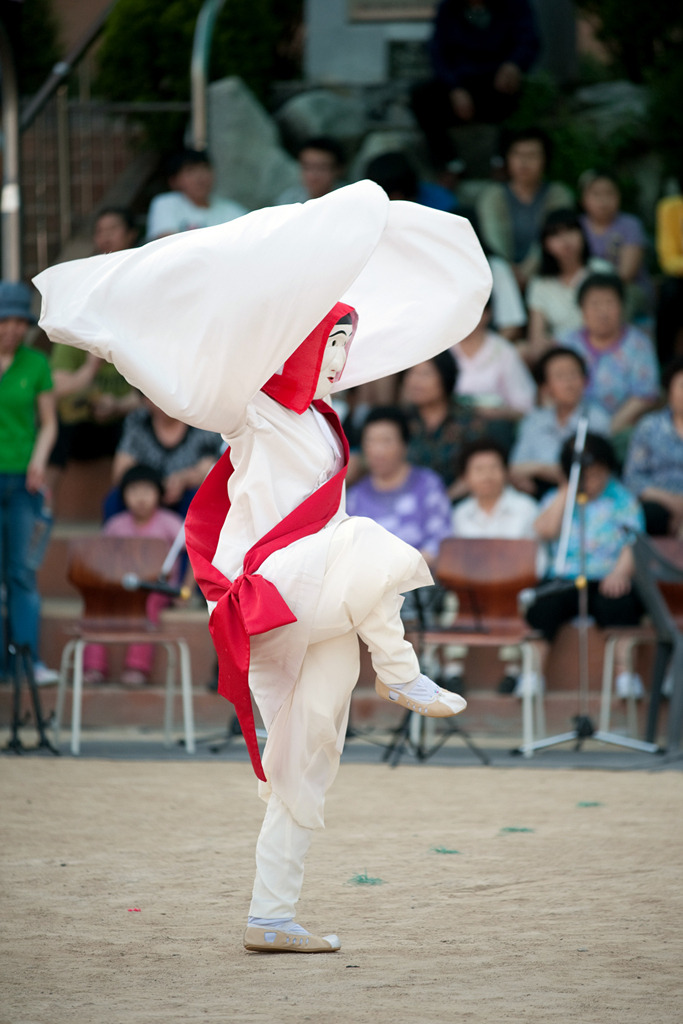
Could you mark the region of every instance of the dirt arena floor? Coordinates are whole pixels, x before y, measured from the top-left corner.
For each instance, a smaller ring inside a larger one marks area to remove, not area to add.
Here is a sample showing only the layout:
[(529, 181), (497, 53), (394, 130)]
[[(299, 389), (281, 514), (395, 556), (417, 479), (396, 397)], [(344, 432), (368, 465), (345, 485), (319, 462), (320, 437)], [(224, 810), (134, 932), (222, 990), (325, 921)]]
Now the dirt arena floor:
[(100, 1024), (310, 1022), (317, 1024), (432, 1024), (438, 1022), (551, 1024), (675, 1024), (683, 1019), (683, 773), (585, 771), (472, 767), (344, 765), (328, 802), (328, 826), (311, 848), (299, 919), (310, 928), (340, 933), (342, 951), (320, 956), (249, 954), (240, 945), (253, 874), (253, 847), (263, 810), (247, 763), (151, 763), (39, 758), (3, 758), (0, 764), (2, 887), (1, 1024)]

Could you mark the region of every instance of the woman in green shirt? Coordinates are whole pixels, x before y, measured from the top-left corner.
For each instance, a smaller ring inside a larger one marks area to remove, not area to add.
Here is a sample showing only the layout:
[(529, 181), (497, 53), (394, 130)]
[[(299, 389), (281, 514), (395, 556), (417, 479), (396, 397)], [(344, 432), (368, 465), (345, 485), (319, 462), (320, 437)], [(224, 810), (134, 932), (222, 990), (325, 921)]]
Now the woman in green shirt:
[(56, 415), (49, 364), (42, 353), (24, 346), (22, 342), (29, 326), (35, 319), (31, 313), (29, 289), (22, 283), (0, 282), (0, 571), (7, 593), (10, 636), (17, 646), (28, 645), (33, 656), (37, 682), (48, 682), (55, 676), (38, 659), (38, 641), (40, 602), (36, 584), (36, 560), (32, 545), (35, 527), (43, 502), (47, 460), (56, 437)]

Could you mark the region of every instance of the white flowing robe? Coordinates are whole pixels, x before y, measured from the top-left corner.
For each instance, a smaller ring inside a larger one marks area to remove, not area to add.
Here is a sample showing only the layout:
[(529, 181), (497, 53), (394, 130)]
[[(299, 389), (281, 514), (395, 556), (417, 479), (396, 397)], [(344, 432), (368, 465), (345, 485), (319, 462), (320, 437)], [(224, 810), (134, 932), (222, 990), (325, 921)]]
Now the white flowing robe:
[[(340, 453), (314, 409), (298, 415), (259, 391), (338, 300), (356, 307), (360, 322), (337, 391), (399, 371), (442, 351), (471, 332), (479, 320), (491, 286), (490, 269), (468, 221), (406, 202), (389, 202), (383, 191), (370, 182), (361, 182), (304, 205), (261, 210), (225, 225), (161, 239), (138, 249), (55, 266), (34, 279), (43, 296), (41, 324), (51, 339), (89, 350), (113, 362), (122, 374), (169, 414), (191, 424), (221, 433), (230, 444), (234, 472), (227, 486), (231, 504), (212, 562), (230, 580), (239, 574), (246, 551), (336, 471)], [(332, 753), (321, 754), (322, 734), (329, 740), (330, 725), (299, 708), (297, 720), (278, 730), (278, 714), (292, 697), (318, 609), (329, 606), (331, 620), (338, 617), (333, 595), (324, 592), (331, 541), (341, 527), (337, 547), (349, 564), (342, 584), (347, 604), (329, 631), (330, 668), (340, 672), (338, 639), (348, 623), (359, 624), (388, 590), (405, 591), (432, 581), (419, 553), (368, 520), (347, 519), (343, 500), (326, 528), (271, 554), (258, 571), (275, 584), (298, 621), (252, 639), (250, 685), (270, 734), (263, 760), (270, 783), (302, 825), (321, 824), (324, 793), (336, 770)], [(348, 704), (334, 710), (334, 747), (340, 751)], [(341, 657), (357, 675), (357, 641), (355, 659), (346, 645)], [(304, 748), (297, 766), (288, 755), (299, 740)], [(303, 771), (308, 780), (302, 794), (296, 780)]]

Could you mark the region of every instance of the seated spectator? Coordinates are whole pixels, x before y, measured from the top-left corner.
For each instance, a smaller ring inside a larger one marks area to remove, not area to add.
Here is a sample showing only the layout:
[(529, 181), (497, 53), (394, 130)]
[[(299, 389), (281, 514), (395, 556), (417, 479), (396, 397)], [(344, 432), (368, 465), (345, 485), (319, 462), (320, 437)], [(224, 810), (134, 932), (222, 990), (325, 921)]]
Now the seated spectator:
[(107, 207), (98, 212), (93, 229), (94, 254), (103, 254), (121, 251), (134, 247), (138, 242), (139, 231), (132, 213), (129, 209), (121, 207)]
[(520, 289), (509, 263), (489, 250), (486, 241), (482, 236), (476, 211), (473, 207), (464, 207), (457, 212), (470, 221), (485, 254), (492, 274), (492, 287), (491, 296), (493, 329), (499, 334), (511, 341), (515, 341), (523, 336), (527, 320), (527, 313)]
[(643, 506), (647, 532), (653, 535), (680, 535), (683, 524), (683, 356), (678, 356), (663, 373), (663, 383), (667, 400), (665, 408), (644, 416), (636, 426), (631, 437), (623, 474), (624, 483), (640, 500)]
[(525, 355), (532, 364), (568, 332), (582, 326), (582, 315), (577, 299), (579, 287), (591, 272), (612, 272), (608, 261), (591, 259), (587, 241), (584, 235), (578, 215), (572, 209), (555, 210), (546, 217), (541, 233), (542, 256), (539, 271), (529, 282), (526, 298), (529, 315), (528, 338)]
[(168, 165), (168, 180), (171, 191), (156, 196), (150, 204), (147, 222), (147, 241), (183, 231), (226, 223), (241, 216), (247, 212), (246, 208), (233, 200), (213, 195), (214, 175), (212, 166), (207, 153), (186, 148), (174, 156)]
[(683, 175), (680, 176), (680, 194), (664, 197), (658, 203), (656, 209), (656, 247), (659, 264), (665, 277), (660, 286), (657, 308), (657, 349), (661, 364), (665, 365), (674, 357), (683, 354)]
[[(631, 546), (625, 541), (624, 528), (643, 530), (644, 516), (637, 500), (616, 478), (617, 464), (615, 453), (609, 441), (589, 432), (586, 436), (580, 486), (587, 499), (583, 506), (575, 505), (573, 510), (567, 555), (561, 578), (568, 586), (539, 593), (526, 614), (529, 624), (543, 634), (544, 639), (536, 642), (541, 676), (524, 682), (533, 690), (541, 690), (550, 646), (561, 626), (579, 615), (579, 593), (575, 583), (579, 576), (586, 575), (588, 582), (588, 613), (600, 627), (638, 625), (644, 610), (633, 584), (634, 562)], [(571, 438), (564, 444), (561, 455), (564, 480), (560, 487), (545, 496), (535, 526), (537, 536), (551, 543), (550, 555), (554, 560), (568, 492), (568, 482), (575, 440)], [(615, 660), (617, 676), (616, 689), (619, 696), (642, 696), (642, 683), (639, 677), (626, 671), (623, 645), (617, 645)], [(548, 579), (557, 579), (553, 563)], [(585, 551), (581, 551), (582, 528), (585, 538)]]
[(550, 142), (545, 133), (537, 128), (517, 131), (508, 139), (504, 154), (508, 182), (493, 182), (480, 191), (476, 205), (482, 235), (491, 251), (511, 264), (519, 285), (524, 289), (532, 275), (537, 272), (541, 261), (540, 237), (542, 225), (550, 211), (573, 206), (573, 197), (568, 188), (559, 182), (547, 182), (544, 176), (550, 157)]
[(406, 371), (402, 388), (402, 400), (408, 411), (410, 436), (408, 458), (411, 463), (435, 470), (449, 489), (451, 500), (465, 492), (456, 478), (458, 457), (464, 444), (485, 434), (484, 420), (471, 409), (463, 407), (457, 400), (454, 392), (458, 373), (455, 359), (449, 350)]
[[(429, 565), (434, 565), (442, 539), (450, 534), (450, 502), (442, 479), (432, 470), (412, 465), (407, 459), (409, 436), (408, 422), (404, 411), (395, 407), (377, 407), (368, 414), (361, 431), (361, 448), (368, 474), (347, 492), (347, 512), (351, 515), (365, 516), (379, 523), (392, 533), (419, 550)], [(429, 587), (406, 593), (400, 615), (406, 620), (429, 620), (441, 596), (439, 587)]]
[[(68, 460), (89, 461), (113, 456), (120, 441), (124, 417), (141, 404), (141, 396), (110, 363), (75, 347), (57, 343), (52, 346), (50, 359), (58, 417), (58, 436), (49, 459), (46, 484), (56, 497)], [(124, 251), (136, 244), (138, 233), (131, 213), (128, 209), (111, 207), (99, 211), (93, 229), (93, 246), (96, 254)]]
[(645, 257), (647, 241), (642, 223), (637, 216), (621, 212), (621, 190), (617, 180), (609, 171), (585, 171), (579, 180), (579, 190), (580, 204), (583, 211), (580, 220), (587, 241), (591, 256), (607, 261), (626, 286), (630, 317), (645, 314), (651, 311), (653, 299), (652, 284), (645, 265)]
[(384, 153), (370, 160), (366, 168), (365, 177), (381, 186), (391, 200), (401, 200), (410, 201), (446, 212), (454, 212), (458, 205), (457, 199), (451, 191), (438, 184), (420, 180), (414, 167), (406, 155), (400, 151)]
[[(125, 510), (111, 517), (105, 524), (102, 532), (103, 536), (157, 538), (167, 541), (170, 549), (183, 524), (181, 517), (172, 511), (160, 507), (163, 487), (160, 475), (151, 467), (139, 464), (126, 471), (121, 479), (120, 488)], [(127, 647), (121, 681), (125, 686), (140, 686), (148, 682), (154, 657), (154, 646), (150, 644), (132, 644)], [(84, 653), (84, 681), (91, 685), (105, 682), (108, 671), (108, 662), (106, 648), (99, 644), (88, 644)], [(171, 599), (163, 594), (151, 592), (146, 601), (146, 617), (152, 625), (157, 625), (161, 611), (171, 603)], [(178, 576), (177, 570), (171, 582), (177, 582)]]
[(510, 456), (510, 478), (515, 486), (539, 498), (552, 486), (560, 485), (562, 478), (560, 455), (563, 443), (576, 432), (579, 419), (585, 415), (588, 419), (588, 429), (597, 435), (608, 436), (610, 428), (610, 416), (602, 407), (586, 399), (587, 368), (584, 359), (573, 349), (556, 347), (545, 354), (534, 369), (544, 404), (530, 411), (520, 423), (516, 442)]
[(302, 144), (297, 154), (301, 177), (300, 183), (287, 188), (278, 196), (275, 205), (281, 205), (306, 202), (310, 199), (320, 198), (342, 185), (342, 172), (344, 161), (344, 155), (341, 147), (333, 138), (320, 136), (309, 139)]
[(347, 496), (347, 510), (349, 514), (373, 519), (392, 533), (419, 550), (429, 565), (433, 565), (441, 542), (451, 532), (450, 503), (445, 487), (440, 477), (430, 469), (413, 465), (408, 460), (409, 431), (407, 415), (397, 407), (377, 407), (369, 412), (361, 431), (361, 448), (368, 475), (349, 489)]
[(498, 422), (504, 427), (502, 435), (508, 447), (513, 435), (512, 424), (532, 409), (536, 398), (536, 385), (527, 367), (511, 342), (489, 329), (491, 318), (491, 301), (489, 300), (478, 325), (469, 335), (451, 349), (455, 357), (458, 368), (458, 393), (462, 400), (471, 403), (483, 418)]
[(49, 364), (44, 354), (23, 344), (30, 325), (36, 322), (31, 310), (31, 292), (23, 282), (0, 281), (0, 586), (4, 592), (7, 608), (7, 620), (2, 622), (2, 637), (0, 641), (0, 676), (9, 668), (7, 658), (9, 641), (20, 647), (28, 647), (33, 660), (35, 677), (38, 684), (56, 682), (60, 676), (39, 660), (40, 599), (36, 577), (45, 549), (44, 543), (36, 542), (36, 531), (49, 538), (49, 517), (44, 511), (47, 496), (45, 492), (47, 459), (56, 435), (56, 415)]
[(122, 437), (115, 456), (112, 471), (113, 482), (116, 486), (105, 501), (105, 519), (125, 509), (119, 486), (126, 471), (140, 463), (155, 470), (161, 478), (163, 486), (162, 504), (184, 516), (197, 489), (221, 454), (222, 442), (218, 434), (196, 428), (169, 416), (145, 397), (143, 407), (132, 412), (125, 420)]
[(596, 402), (611, 416), (611, 432), (614, 436), (633, 426), (640, 416), (651, 409), (659, 396), (659, 373), (653, 345), (648, 336), (638, 329), (624, 322), (624, 291), (622, 282), (614, 275), (595, 274), (588, 277), (580, 287), (578, 297), (583, 319), (583, 328), (565, 335), (564, 344), (581, 354), (588, 366), (589, 378), (585, 394), (587, 398)]
[[(454, 507), (452, 515), (452, 532), (455, 537), (519, 539), (536, 539), (534, 523), (538, 514), (538, 506), (532, 498), (517, 491), (509, 485), (505, 450), (492, 439), (483, 438), (466, 446), (461, 453), (460, 473), (469, 495)], [(500, 659), (506, 665), (504, 677), (499, 687), (502, 692), (510, 692), (515, 688), (521, 669), (519, 647), (506, 646), (500, 649)], [(458, 653), (454, 648), (447, 652), (448, 663), (444, 666), (444, 674), (452, 680), (448, 687), (460, 692), (463, 687), (453, 684), (453, 677), (462, 674), (466, 649), (461, 647)]]
[(433, 80), (416, 87), (412, 97), (413, 110), (426, 139), (435, 168), (440, 171), (455, 154), (448, 133), (452, 126), (474, 122), (498, 123), (506, 119), (518, 105), (524, 76), (536, 59), (539, 49), (539, 37), (533, 7), (528, 0), (509, 0), (504, 4), (486, 0), (442, 0), (437, 10), (430, 47)]

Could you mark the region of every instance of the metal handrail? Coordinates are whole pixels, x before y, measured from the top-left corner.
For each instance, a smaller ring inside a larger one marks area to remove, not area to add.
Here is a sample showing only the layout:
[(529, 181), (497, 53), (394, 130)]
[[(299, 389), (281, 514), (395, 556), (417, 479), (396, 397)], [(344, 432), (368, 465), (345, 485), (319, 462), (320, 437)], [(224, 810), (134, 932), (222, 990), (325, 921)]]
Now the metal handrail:
[(94, 22), (76, 45), (63, 60), (55, 64), (49, 76), (22, 113), (20, 121), (20, 132), (24, 132), (33, 122), (59, 88), (66, 80), (71, 72), (102, 32), (108, 18), (116, 4), (117, 0), (113, 0)]
[(190, 69), (192, 114), (191, 119), (191, 132), (193, 148), (201, 151), (207, 149), (208, 135), (207, 100), (206, 94), (210, 53), (216, 19), (226, 0), (205, 0), (196, 21)]
[(11, 45), (4, 27), (0, 23), (0, 67), (2, 71), (2, 116), (3, 150), (2, 192), (0, 205), (2, 218), (2, 278), (14, 282), (21, 280), (21, 240), (20, 225), (21, 199), (19, 171), (20, 167), (19, 124), (18, 116), (19, 104), (15, 65)]

